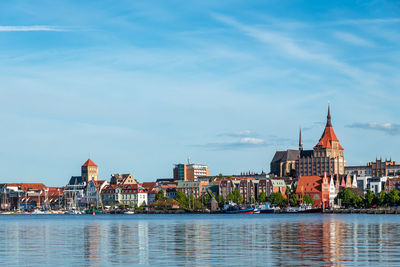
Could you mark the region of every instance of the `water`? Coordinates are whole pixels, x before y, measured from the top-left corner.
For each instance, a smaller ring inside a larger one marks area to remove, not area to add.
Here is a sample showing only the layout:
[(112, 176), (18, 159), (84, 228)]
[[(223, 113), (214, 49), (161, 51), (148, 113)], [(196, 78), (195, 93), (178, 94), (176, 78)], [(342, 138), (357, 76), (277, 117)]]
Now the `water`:
[(307, 215), (285, 214), (287, 215), (263, 214), (260, 215), (76, 215), (8, 215), (0, 216), (0, 266), (55, 265), (80, 266), (136, 265), (175, 266), (240, 266), (293, 265), (389, 265), (400, 266), (400, 215), (325, 215), (319, 214)]

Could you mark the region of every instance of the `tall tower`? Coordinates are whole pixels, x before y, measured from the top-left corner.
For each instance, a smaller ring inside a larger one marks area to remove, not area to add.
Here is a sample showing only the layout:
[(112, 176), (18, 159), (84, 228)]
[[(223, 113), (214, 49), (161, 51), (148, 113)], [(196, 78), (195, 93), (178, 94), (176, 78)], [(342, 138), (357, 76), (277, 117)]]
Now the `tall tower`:
[(82, 165), (81, 170), (82, 181), (86, 181), (88, 183), (92, 180), (97, 181), (98, 179), (98, 166), (90, 159), (89, 159)]

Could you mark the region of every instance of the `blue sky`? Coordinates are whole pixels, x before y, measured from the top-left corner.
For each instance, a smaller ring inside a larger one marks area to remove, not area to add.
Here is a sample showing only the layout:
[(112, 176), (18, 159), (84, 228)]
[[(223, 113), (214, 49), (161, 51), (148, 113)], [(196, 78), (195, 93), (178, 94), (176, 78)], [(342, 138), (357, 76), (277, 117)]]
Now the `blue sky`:
[(400, 161), (400, 50), (400, 5), (397, 1), (276, 1), (4, 1), (0, 2), (0, 150), (0, 177), (3, 182), (27, 182), (42, 181), (48, 185), (64, 185), (71, 175), (80, 175), (80, 167), (89, 156), (99, 165), (101, 178), (108, 179), (112, 173), (131, 173), (142, 182), (171, 176), (174, 163), (185, 162), (188, 156), (193, 162), (209, 164), (211, 174), (268, 170), (274, 151), (297, 147), (299, 125), (303, 127), (304, 148), (310, 149), (316, 144), (323, 130), (329, 100), (331, 104), (334, 129), (344, 148), (348, 164), (364, 164), (380, 156)]

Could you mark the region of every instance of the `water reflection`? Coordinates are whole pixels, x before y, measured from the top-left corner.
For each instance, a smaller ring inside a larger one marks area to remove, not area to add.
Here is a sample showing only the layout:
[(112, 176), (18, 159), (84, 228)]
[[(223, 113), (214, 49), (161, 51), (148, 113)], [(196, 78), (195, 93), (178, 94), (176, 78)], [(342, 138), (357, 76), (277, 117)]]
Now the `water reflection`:
[(95, 218), (87, 216), (70, 217), (40, 216), (33, 217), (19, 216), (0, 217), (0, 261), (0, 265), (52, 265), (56, 264), (97, 266), (104, 265), (200, 265), (204, 266), (225, 265), (346, 265), (350, 263), (374, 263), (386, 265), (390, 264), (398, 265), (400, 261), (400, 217), (387, 215), (309, 215), (305, 216), (293, 215), (228, 216), (220, 215), (201, 216), (193, 215), (140, 215), (136, 216), (99, 216)]

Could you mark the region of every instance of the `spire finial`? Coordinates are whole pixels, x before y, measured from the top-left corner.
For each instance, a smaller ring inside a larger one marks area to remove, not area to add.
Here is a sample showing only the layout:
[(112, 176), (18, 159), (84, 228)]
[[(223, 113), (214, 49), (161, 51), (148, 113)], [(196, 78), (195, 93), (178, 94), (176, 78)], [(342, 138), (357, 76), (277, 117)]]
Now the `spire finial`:
[(302, 134), (301, 127), (300, 125), (299, 134), (299, 150), (302, 151), (303, 149), (302, 138)]
[(330, 106), (330, 102), (328, 102), (328, 110), (327, 121), (327, 125), (325, 126), (332, 126), (331, 121)]

